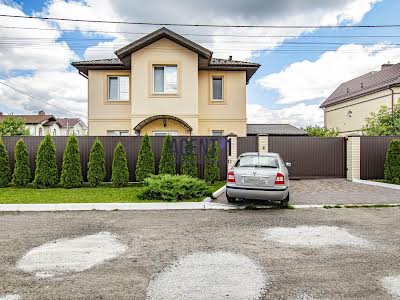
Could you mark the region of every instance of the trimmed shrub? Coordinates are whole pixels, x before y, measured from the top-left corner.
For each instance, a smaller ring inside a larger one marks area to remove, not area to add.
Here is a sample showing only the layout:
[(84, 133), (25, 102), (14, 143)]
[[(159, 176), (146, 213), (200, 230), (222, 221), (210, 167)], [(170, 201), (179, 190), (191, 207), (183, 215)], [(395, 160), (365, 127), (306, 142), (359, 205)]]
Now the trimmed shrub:
[(218, 158), (219, 144), (220, 143), (216, 142), (215, 143), (211, 143), (208, 148), (205, 165), (204, 176), (204, 180), (208, 183), (214, 183), (214, 182), (219, 180), (220, 176), (220, 172), (218, 164)]
[(185, 142), (184, 151), (182, 159), (182, 161), (180, 173), (183, 175), (187, 175), (193, 177), (197, 177), (198, 173), (197, 162), (197, 156), (192, 146), (190, 138), (188, 138)]
[(56, 149), (54, 144), (50, 135), (48, 134), (41, 142), (39, 148), (36, 158), (36, 166), (34, 182), (34, 186), (38, 188), (53, 187), (58, 184), (58, 172), (56, 158)]
[(16, 186), (21, 187), (25, 187), (31, 180), (32, 176), (29, 161), (29, 155), (27, 147), (23, 139), (19, 139), (16, 144), (14, 151), (15, 162), (13, 176), (13, 182)]
[(126, 154), (124, 146), (120, 143), (119, 142), (115, 149), (113, 158), (112, 167), (112, 176), (111, 180), (115, 187), (122, 187), (127, 185), (129, 181), (129, 174), (128, 165), (126, 157)]
[(385, 179), (390, 182), (396, 184), (400, 184), (400, 140), (392, 140), (386, 155), (384, 174)]
[(174, 153), (172, 151), (172, 137), (169, 135), (167, 135), (164, 140), (161, 156), (159, 164), (159, 174), (167, 174), (176, 175), (176, 161)]
[(82, 172), (79, 147), (77, 137), (73, 134), (69, 136), (67, 144), (64, 152), (63, 161), (62, 167), (61, 178), (60, 182), (63, 187), (68, 189), (71, 188), (77, 188), (82, 186), (83, 179)]
[(11, 180), (11, 172), (9, 160), (8, 152), (1, 138), (0, 139), (0, 187), (7, 187)]
[(100, 140), (97, 137), (92, 147), (89, 158), (88, 167), (88, 176), (87, 174), (89, 185), (92, 187), (96, 187), (100, 183), (104, 181), (106, 173), (105, 166), (105, 157), (104, 148)]
[(194, 199), (203, 198), (212, 195), (206, 183), (202, 180), (185, 175), (175, 175), (165, 174), (163, 175), (158, 175), (149, 177), (144, 180), (144, 187), (139, 195), (141, 199), (149, 200), (180, 201), (190, 199)]
[(146, 134), (143, 139), (141, 143), (141, 146), (137, 161), (135, 174), (136, 176), (136, 180), (140, 182), (144, 181), (144, 179), (154, 174), (155, 174), (155, 165), (153, 153), (151, 149), (150, 139), (149, 138), (147, 134)]

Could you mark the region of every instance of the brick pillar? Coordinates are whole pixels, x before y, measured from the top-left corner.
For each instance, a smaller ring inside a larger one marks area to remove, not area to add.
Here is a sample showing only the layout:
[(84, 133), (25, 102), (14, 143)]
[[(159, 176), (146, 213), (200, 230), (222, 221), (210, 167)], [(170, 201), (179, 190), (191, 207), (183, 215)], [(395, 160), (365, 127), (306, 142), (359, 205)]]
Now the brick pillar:
[(259, 135), (258, 138), (258, 152), (268, 152), (268, 136), (264, 135)]
[(237, 158), (237, 136), (233, 135), (228, 136), (228, 138), (230, 142), (231, 151), (230, 156), (228, 152), (228, 171), (232, 168)]
[(360, 137), (348, 137), (346, 146), (347, 148), (347, 180), (360, 179)]

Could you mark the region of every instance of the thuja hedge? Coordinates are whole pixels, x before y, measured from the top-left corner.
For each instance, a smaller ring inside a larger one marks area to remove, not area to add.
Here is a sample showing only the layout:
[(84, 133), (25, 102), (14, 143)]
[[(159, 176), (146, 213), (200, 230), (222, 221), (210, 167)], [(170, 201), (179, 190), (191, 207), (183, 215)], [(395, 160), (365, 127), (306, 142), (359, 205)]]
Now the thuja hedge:
[(385, 165), (384, 170), (384, 174), (385, 180), (395, 184), (400, 184), (400, 140), (396, 139), (391, 141), (388, 151), (387, 150)]
[[(14, 155), (15, 161), (14, 170), (11, 170), (8, 152), (0, 137), (0, 187), (5, 187), (12, 183), (19, 187), (25, 187), (33, 180), (33, 185), (37, 188), (47, 188), (59, 186), (67, 188), (77, 188), (83, 185), (82, 167), (77, 137), (73, 135), (68, 138), (67, 146), (64, 150), (63, 161), (60, 178), (57, 167), (56, 148), (51, 136), (47, 135), (42, 140), (36, 155), (36, 165), (34, 177), (32, 179), (27, 146), (22, 138), (15, 144)], [(104, 146), (97, 137), (92, 146), (87, 167), (87, 181), (91, 187), (95, 187), (104, 181), (106, 175)], [(142, 140), (135, 169), (136, 181), (142, 182), (155, 174), (155, 161), (151, 147), (150, 138), (146, 135)], [(129, 179), (129, 172), (126, 154), (123, 144), (119, 143), (114, 150), (112, 168), (111, 181), (116, 187), (127, 186)], [(180, 170), (180, 174), (194, 178), (198, 177), (198, 167), (197, 156), (189, 137), (185, 142)], [(177, 175), (176, 158), (172, 150), (172, 136), (165, 136), (159, 167), (159, 174)], [(207, 183), (212, 183), (220, 179), (220, 171), (218, 165), (218, 143), (212, 143), (208, 148), (205, 166), (204, 178)]]

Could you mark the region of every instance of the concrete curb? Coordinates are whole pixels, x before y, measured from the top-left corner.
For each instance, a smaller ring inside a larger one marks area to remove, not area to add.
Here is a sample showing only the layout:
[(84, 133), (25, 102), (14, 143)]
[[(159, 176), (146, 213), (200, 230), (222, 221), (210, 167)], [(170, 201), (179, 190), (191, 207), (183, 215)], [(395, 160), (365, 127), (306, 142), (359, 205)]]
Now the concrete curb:
[(226, 185), (225, 185), (219, 189), (212, 194), (212, 197), (215, 198), (216, 198), (222, 194), (226, 191)]
[(388, 183), (378, 182), (366, 180), (353, 179), (352, 182), (357, 183), (364, 184), (368, 185), (375, 186), (383, 187), (398, 190), (400, 190), (400, 185), (390, 184)]

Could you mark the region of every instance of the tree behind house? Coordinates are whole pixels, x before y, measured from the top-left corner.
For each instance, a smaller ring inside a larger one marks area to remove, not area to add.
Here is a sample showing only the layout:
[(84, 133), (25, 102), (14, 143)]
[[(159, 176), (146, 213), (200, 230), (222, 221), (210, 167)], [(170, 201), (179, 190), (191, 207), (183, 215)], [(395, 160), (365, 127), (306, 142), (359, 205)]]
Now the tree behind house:
[(31, 180), (32, 175), (31, 172), (29, 160), (29, 155), (27, 147), (25, 143), (22, 138), (17, 141), (14, 151), (14, 155), (15, 161), (13, 176), (13, 182), (16, 186), (21, 187), (25, 187)]
[(159, 174), (167, 174), (176, 175), (176, 161), (174, 153), (172, 151), (172, 137), (168, 134), (164, 139), (159, 166)]
[(208, 183), (214, 183), (214, 182), (219, 180), (220, 176), (220, 172), (218, 164), (218, 158), (219, 144), (220, 143), (216, 142), (215, 143), (211, 143), (208, 148), (205, 165), (204, 176), (204, 180)]
[(153, 153), (151, 148), (150, 139), (146, 133), (141, 143), (141, 146), (137, 161), (135, 174), (136, 176), (136, 181), (142, 182), (146, 178), (154, 174), (155, 174), (155, 165)]
[(182, 159), (182, 161), (180, 173), (183, 175), (187, 175), (196, 178), (198, 173), (197, 162), (197, 156), (193, 148), (190, 138), (187, 138), (185, 142), (184, 151)]
[(48, 134), (41, 142), (39, 148), (36, 158), (36, 165), (34, 183), (35, 187), (41, 188), (44, 187), (55, 187), (58, 183), (58, 173), (56, 157), (56, 149), (54, 144), (50, 135)]
[(315, 137), (335, 137), (339, 136), (339, 131), (336, 129), (330, 129), (325, 127), (321, 127), (321, 126), (316, 125), (314, 126), (307, 126), (305, 129), (305, 130), (308, 134), (308, 136)]
[(68, 141), (64, 152), (62, 168), (60, 184), (65, 188), (76, 188), (81, 187), (83, 180), (82, 171), (78, 141), (75, 135), (68, 136)]
[(118, 144), (115, 149), (113, 158), (112, 167), (112, 176), (111, 180), (115, 187), (122, 187), (127, 185), (129, 181), (129, 174), (128, 165), (126, 157), (126, 153), (124, 147), (121, 143), (118, 143)]
[(371, 136), (383, 136), (400, 135), (400, 104), (395, 104), (392, 112), (392, 109), (386, 106), (381, 106), (377, 113), (374, 112), (370, 113), (370, 116), (366, 118), (366, 124), (362, 129), (364, 134)]
[(105, 166), (105, 157), (104, 148), (100, 140), (97, 137), (91, 149), (88, 165), (88, 176), (87, 174), (89, 185), (92, 187), (96, 187), (100, 183), (104, 181), (106, 173)]
[(392, 140), (386, 155), (386, 158), (384, 170), (384, 176), (386, 180), (392, 183), (396, 184), (400, 184), (400, 140)]
[(11, 172), (9, 160), (8, 152), (1, 138), (0, 139), (0, 187), (7, 187), (11, 180)]
[(25, 121), (21, 118), (15, 117), (11, 115), (12, 116), (6, 116), (0, 124), (0, 136), (13, 136), (30, 135), (30, 133), (26, 125)]

